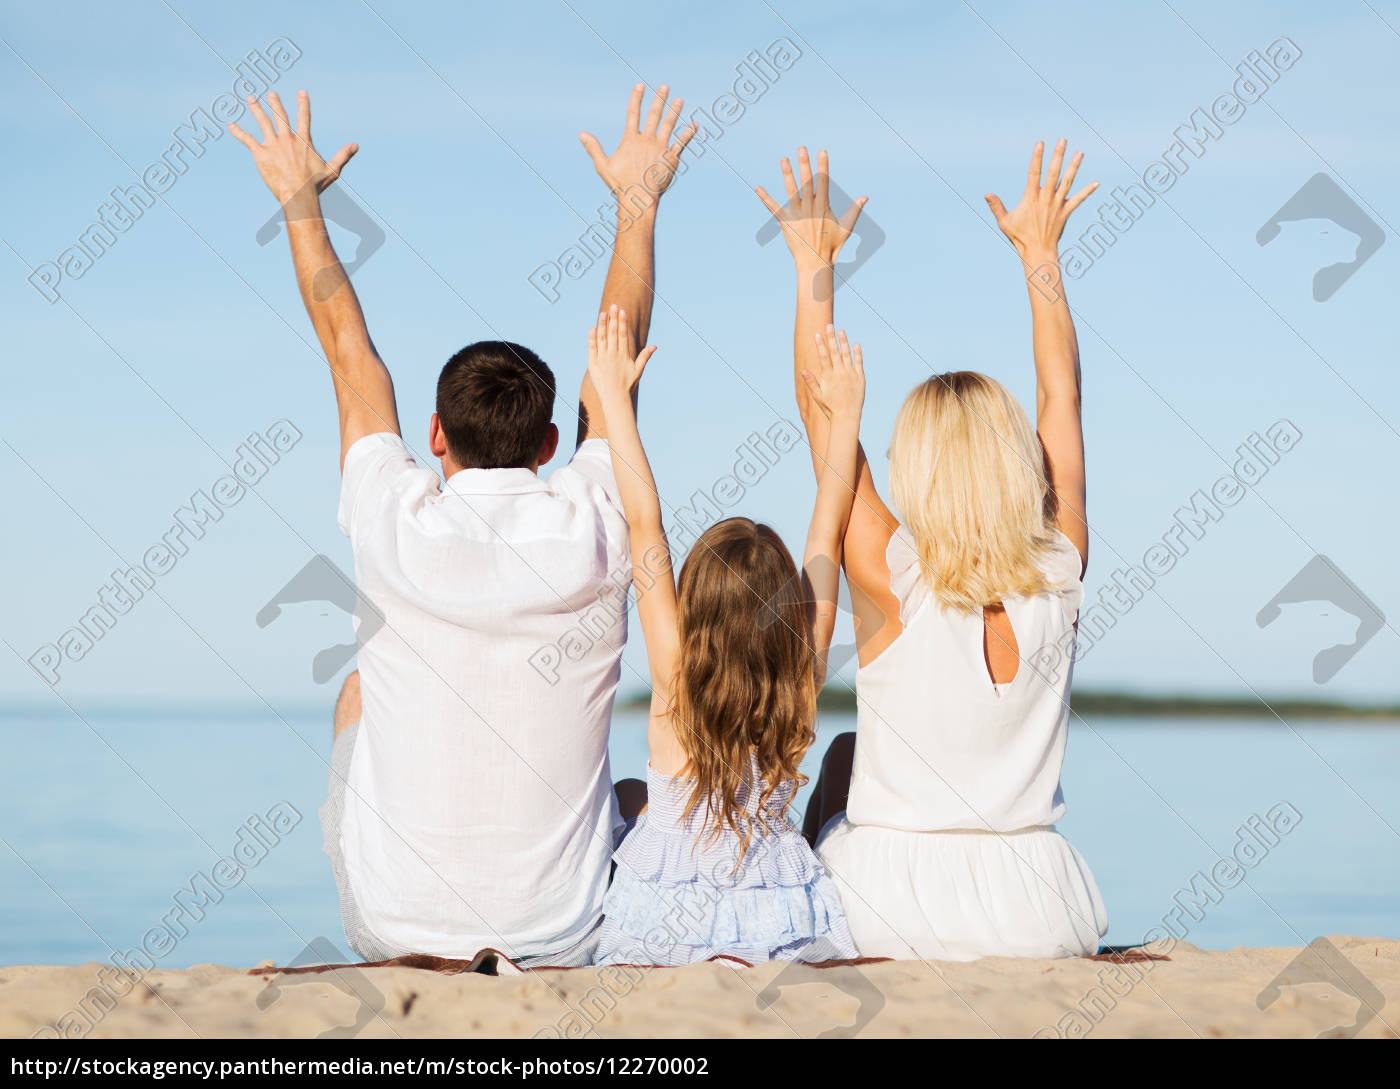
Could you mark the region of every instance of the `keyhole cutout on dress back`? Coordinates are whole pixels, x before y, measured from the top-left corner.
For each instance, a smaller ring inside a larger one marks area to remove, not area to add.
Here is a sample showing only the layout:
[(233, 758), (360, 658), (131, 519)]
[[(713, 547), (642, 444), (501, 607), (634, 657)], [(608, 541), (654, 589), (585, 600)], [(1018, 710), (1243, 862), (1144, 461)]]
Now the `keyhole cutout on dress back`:
[(1013, 681), (1018, 672), (1020, 663), (1018, 642), (1009, 617), (1003, 605), (998, 605), (983, 608), (983, 652), (988, 675), (993, 684), (1005, 684)]

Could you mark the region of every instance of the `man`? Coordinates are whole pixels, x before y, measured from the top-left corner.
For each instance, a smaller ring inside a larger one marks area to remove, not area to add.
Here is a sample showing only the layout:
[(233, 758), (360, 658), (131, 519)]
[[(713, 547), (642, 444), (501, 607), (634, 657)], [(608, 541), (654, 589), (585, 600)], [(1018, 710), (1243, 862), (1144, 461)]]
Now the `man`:
[[(489, 946), (525, 965), (590, 963), (621, 814), (613, 792), (607, 751), (608, 729), (626, 631), (627, 537), (596, 394), (585, 376), (581, 392), (579, 446), (571, 462), (544, 481), (537, 472), (557, 450), (553, 373), (531, 350), (505, 341), (479, 342), (455, 354), (442, 369), (427, 442), (445, 477), (417, 465), (401, 437), (391, 377), (370, 340), (361, 307), (329, 240), (319, 198), (358, 149), (349, 143), (327, 162), (311, 146), (309, 98), (301, 91), (294, 130), (276, 93), (267, 94), (271, 118), (254, 97), (247, 100), (264, 142), (231, 125), (284, 210), (298, 286), (331, 368), (339, 413), (343, 483), (339, 519), (353, 546), (358, 591), (381, 611), (385, 623), (365, 645), (337, 705), (330, 796), (322, 813), (347, 939), (357, 953), (370, 961), (415, 952), (467, 959)], [(683, 103), (659, 87), (643, 123), (643, 84), (633, 88), (624, 138), (610, 157), (589, 133), (580, 136), (600, 175), (620, 196), (618, 233), (601, 303), (633, 314), (639, 344), (647, 337), (654, 285), (653, 246), (656, 207), (696, 126), (672, 139)], [(541, 649), (565, 642), (587, 608), (593, 640), (544, 670), (529, 664)]]

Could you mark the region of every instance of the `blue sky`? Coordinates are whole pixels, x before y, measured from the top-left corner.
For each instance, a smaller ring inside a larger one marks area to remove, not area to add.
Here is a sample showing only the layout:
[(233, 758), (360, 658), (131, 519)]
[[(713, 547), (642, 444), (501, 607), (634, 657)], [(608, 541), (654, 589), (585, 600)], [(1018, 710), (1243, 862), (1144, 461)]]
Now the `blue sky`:
[[(753, 3), (676, 8), (595, 3), (209, 5), (144, 1), (83, 11), (6, 4), (0, 64), (0, 126), (13, 168), (2, 177), (6, 396), (0, 400), (0, 480), (7, 496), (0, 700), (43, 707), (304, 705), (331, 697), (309, 674), (313, 652), (350, 637), (343, 613), (302, 605), (261, 630), (254, 615), (318, 551), (349, 568), (349, 548), (335, 526), (337, 443), (331, 386), (295, 289), (283, 238), (261, 247), (254, 236), (275, 209), (245, 150), (227, 136), (209, 141), (160, 199), (52, 304), (25, 279), (84, 233), (113, 188), (127, 186), (172, 143), (172, 131), (231, 88), (237, 61), (283, 37), (301, 52), (274, 87), (311, 91), (321, 151), (358, 141), (346, 191), (379, 222), (386, 239), (354, 276), (375, 341), (394, 375), (406, 439), (424, 453), (434, 380), (444, 359), (468, 341), (499, 336), (527, 343), (552, 364), (568, 397), (555, 416), (567, 434), (604, 261), (548, 301), (526, 278), (575, 242), (607, 197), (575, 135), (589, 128), (612, 147), (633, 82), (670, 83), (692, 110), (731, 90), (745, 55), (785, 36), (802, 55), (697, 158), (664, 200), (658, 237), (659, 289), (641, 423), (667, 503), (676, 507), (729, 472), (747, 435), (790, 417), (791, 267), (780, 245), (755, 242), (765, 217), (751, 186), (781, 184), (776, 162), (800, 143), (830, 148), (836, 183), (861, 195), (885, 239), (840, 292), (837, 320), (863, 342), (871, 387), (863, 436), (883, 486), (885, 446), (900, 399), (931, 371), (982, 369), (1032, 398), (1029, 315), (1019, 271), (981, 199), (989, 190), (1014, 199), (1034, 140), (1066, 136), (1106, 194), (1137, 181), (1193, 113), (1233, 87), (1236, 64), (1286, 35), (1302, 53), (1068, 289), (1080, 323), (1092, 525), (1089, 596), (1168, 532), (1178, 508), (1230, 470), (1240, 443), (1286, 419), (1302, 437), (1104, 636), (1078, 666), (1082, 687), (1393, 700), (1397, 634), (1391, 620), (1327, 683), (1312, 680), (1313, 654), (1350, 636), (1345, 616), (1301, 604), (1261, 630), (1255, 615), (1315, 554), (1324, 554), (1387, 615), (1400, 615), (1392, 548), (1400, 523), (1384, 477), (1400, 450), (1400, 388), (1389, 321), (1397, 286), (1395, 158), (1400, 3), (1286, 4), (897, 4)], [(92, 607), (114, 568), (132, 564), (169, 529), (175, 510), (228, 471), (241, 441), (287, 419), (302, 437), (80, 661), (65, 663), (53, 688), (24, 662)], [(1356, 239), (1320, 219), (1290, 224), (1266, 247), (1255, 233), (1310, 177), (1321, 172), (1385, 235), (1385, 244), (1325, 303), (1312, 298), (1313, 271), (1351, 254)], [(813, 486), (802, 449), (787, 455), (731, 510), (771, 521), (799, 551)], [(623, 689), (642, 685), (640, 632), (634, 632)], [(1097, 215), (1095, 198), (1070, 223), (1075, 235)]]

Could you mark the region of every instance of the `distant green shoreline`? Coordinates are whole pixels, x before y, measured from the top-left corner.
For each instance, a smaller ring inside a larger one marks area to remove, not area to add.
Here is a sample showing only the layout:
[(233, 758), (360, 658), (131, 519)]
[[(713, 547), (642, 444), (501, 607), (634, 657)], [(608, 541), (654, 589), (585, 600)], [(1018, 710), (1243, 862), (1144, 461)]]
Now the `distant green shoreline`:
[[(1400, 720), (1400, 705), (1363, 705), (1290, 697), (1239, 698), (1235, 697), (1202, 697), (1182, 695), (1151, 695), (1104, 691), (1077, 691), (1071, 695), (1071, 710), (1076, 714), (1088, 717), (1184, 717), (1258, 719), (1271, 720), (1297, 718), (1372, 721)], [(828, 686), (821, 693), (818, 706), (823, 710), (856, 711), (856, 692), (844, 686)], [(649, 693), (634, 693), (616, 700), (619, 710), (645, 710), (649, 704)]]
[[(1070, 705), (1074, 713), (1082, 717), (1239, 719), (1265, 723), (1293, 719), (1361, 723), (1400, 724), (1400, 705), (1369, 705), (1287, 696), (1238, 697), (1139, 693), (1087, 690), (1073, 692)], [(300, 701), (267, 705), (203, 704), (196, 707), (150, 704), (114, 704), (80, 707), (81, 716), (72, 707), (30, 704), (0, 704), (0, 721), (40, 719), (54, 721), (112, 715), (167, 722), (233, 719), (324, 718), (329, 729), (330, 701), (323, 705), (307, 705)], [(856, 693), (842, 684), (825, 687), (818, 704), (825, 711), (856, 711)], [(634, 691), (617, 696), (615, 708), (625, 712), (645, 711), (649, 705), (649, 693)]]

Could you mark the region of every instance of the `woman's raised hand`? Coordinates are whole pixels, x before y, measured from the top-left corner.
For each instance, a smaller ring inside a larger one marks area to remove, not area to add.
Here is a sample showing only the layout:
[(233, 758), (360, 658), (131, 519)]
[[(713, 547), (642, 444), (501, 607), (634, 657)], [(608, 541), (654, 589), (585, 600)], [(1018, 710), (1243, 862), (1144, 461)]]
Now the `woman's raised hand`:
[(826, 150), (818, 151), (817, 170), (814, 176), (807, 147), (800, 147), (798, 151), (799, 175), (795, 178), (790, 160), (783, 157), (781, 164), (789, 203), (780, 206), (762, 186), (756, 187), (755, 193), (778, 221), (787, 244), (798, 265), (832, 266), (842, 246), (850, 236), (868, 198), (863, 196), (856, 199), (838, 220), (829, 204), (829, 162)]
[(996, 194), (987, 194), (985, 199), (999, 227), (1015, 246), (1022, 258), (1053, 259), (1058, 255), (1058, 243), (1069, 215), (1098, 188), (1098, 181), (1091, 182), (1073, 196), (1069, 194), (1083, 157), (1083, 152), (1076, 152), (1061, 176), (1067, 142), (1062, 138), (1054, 147), (1047, 175), (1042, 179), (1044, 142), (1036, 143), (1031, 159), (1026, 186), (1020, 201), (1009, 213)]

